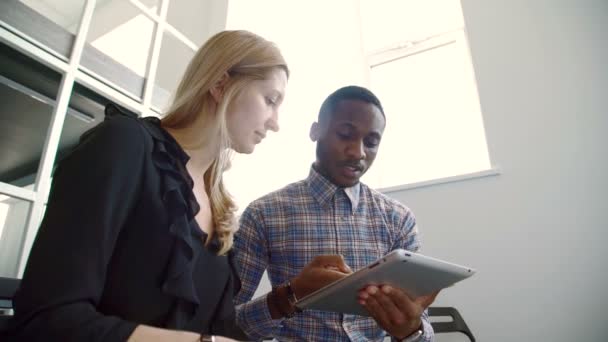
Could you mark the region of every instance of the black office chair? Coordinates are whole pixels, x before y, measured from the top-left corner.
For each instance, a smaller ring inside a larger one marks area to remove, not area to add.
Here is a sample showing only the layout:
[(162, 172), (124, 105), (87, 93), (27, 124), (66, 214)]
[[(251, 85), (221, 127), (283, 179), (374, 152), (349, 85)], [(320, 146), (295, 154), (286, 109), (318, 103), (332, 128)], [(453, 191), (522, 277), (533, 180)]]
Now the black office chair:
[(455, 308), (451, 307), (429, 307), (428, 310), (429, 317), (436, 317), (440, 316), (447, 317), (451, 317), (453, 321), (447, 322), (430, 322), (433, 328), (435, 333), (459, 332), (465, 334), (472, 342), (476, 341), (471, 331), (466, 324), (463, 318)]
[(17, 289), (19, 285), (20, 281), (19, 279), (9, 278), (0, 277), (0, 331), (5, 329), (11, 317), (8, 313), (13, 308), (13, 304), (12, 300)]

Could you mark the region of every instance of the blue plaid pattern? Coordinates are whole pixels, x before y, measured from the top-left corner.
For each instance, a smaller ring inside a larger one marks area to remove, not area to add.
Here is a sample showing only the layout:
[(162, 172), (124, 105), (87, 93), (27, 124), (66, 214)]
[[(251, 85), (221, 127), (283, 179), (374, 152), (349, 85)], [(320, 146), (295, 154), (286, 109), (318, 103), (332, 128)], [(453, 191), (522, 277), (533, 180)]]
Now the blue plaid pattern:
[[(362, 184), (354, 194), (359, 196), (355, 211), (345, 190), (337, 187), (311, 168), (308, 178), (265, 196), (251, 203), (240, 218), (240, 228), (235, 237), (234, 249), (242, 286), (236, 298), (237, 310), (237, 321), (250, 337), (257, 340), (272, 336), (281, 341), (382, 341), (387, 334), (370, 318), (361, 316), (309, 310), (296, 314), (293, 318), (272, 320), (266, 302), (266, 295), (251, 301), (264, 272), (266, 269), (273, 287), (284, 283), (298, 274), (302, 268), (316, 256), (324, 254), (342, 254), (347, 264), (354, 270), (364, 267), (390, 251), (399, 248), (416, 251), (421, 247), (415, 219), (410, 210), (398, 202)], [(433, 341), (433, 331), (425, 311), (422, 318), (424, 333), (418, 341)]]

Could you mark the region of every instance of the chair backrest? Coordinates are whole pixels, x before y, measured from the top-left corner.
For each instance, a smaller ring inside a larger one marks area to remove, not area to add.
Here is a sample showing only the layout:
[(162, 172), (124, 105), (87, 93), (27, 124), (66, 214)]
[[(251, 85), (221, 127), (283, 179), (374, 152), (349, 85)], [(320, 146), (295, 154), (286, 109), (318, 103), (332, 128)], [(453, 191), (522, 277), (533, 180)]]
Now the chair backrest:
[(435, 333), (459, 332), (464, 334), (471, 340), (469, 341), (476, 342), (475, 338), (462, 317), (456, 309), (452, 307), (429, 307), (428, 310), (429, 317), (439, 317), (437, 316), (451, 317), (452, 321), (446, 322), (430, 322), (433, 328)]

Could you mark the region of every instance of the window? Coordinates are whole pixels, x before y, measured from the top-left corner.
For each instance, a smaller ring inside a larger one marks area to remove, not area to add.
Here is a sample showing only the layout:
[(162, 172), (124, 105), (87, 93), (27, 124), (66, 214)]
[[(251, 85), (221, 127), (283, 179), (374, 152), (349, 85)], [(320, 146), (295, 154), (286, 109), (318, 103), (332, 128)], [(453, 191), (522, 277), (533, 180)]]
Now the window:
[(171, 97), (172, 92), (176, 90), (179, 82), (189, 62), (193, 57), (195, 53), (195, 49), (193, 49), (177, 38), (170, 31), (165, 31), (163, 35), (159, 58), (154, 90), (152, 99), (152, 103), (159, 112), (163, 112), (168, 107)]
[(385, 106), (388, 124), (375, 164), (361, 180), (373, 187), (384, 188), (489, 169), (489, 160), (475, 83), (465, 35), (463, 19), (459, 1), (397, 0), (393, 1), (357, 0), (291, 2), (269, 0), (261, 3), (244, 0), (231, 0), (228, 9), (227, 28), (251, 30), (276, 43), (284, 54), (292, 72), (280, 116), (281, 131), (257, 147), (254, 156), (237, 155), (225, 179), (242, 209), (252, 200), (289, 183), (306, 177), (309, 167), (315, 158), (314, 145), (308, 138), (309, 126), (316, 120), (319, 108), (326, 96), (341, 86), (360, 85), (373, 89)]
[[(114, 61), (118, 62), (139, 77), (145, 77), (151, 50), (153, 35), (156, 23), (147, 17), (136, 7), (128, 1), (110, 1), (106, 2), (97, 2), (87, 37), (88, 43)], [(156, 4), (150, 10), (156, 11)], [(121, 75), (117, 74), (115, 78), (120, 79)]]
[(10, 27), (19, 31), (22, 35), (34, 40), (38, 46), (65, 60), (68, 59), (70, 50), (72, 49), (73, 39), (60, 39), (66, 36), (70, 37), (76, 34), (81, 17), (83, 13), (84, 5), (85, 1), (61, 1), (39, 0), (20, 0), (18, 1), (4, 1), (0, 2), (0, 11), (2, 19)]
[(462, 13), (459, 0), (384, 0), (378, 1), (362, 0), (361, 4), (364, 44), (370, 70), (370, 86), (383, 103), (387, 118), (387, 124), (379, 154), (367, 177), (367, 182), (372, 186), (383, 188), (470, 173), (491, 168), (490, 164), (475, 79), (467, 44)]

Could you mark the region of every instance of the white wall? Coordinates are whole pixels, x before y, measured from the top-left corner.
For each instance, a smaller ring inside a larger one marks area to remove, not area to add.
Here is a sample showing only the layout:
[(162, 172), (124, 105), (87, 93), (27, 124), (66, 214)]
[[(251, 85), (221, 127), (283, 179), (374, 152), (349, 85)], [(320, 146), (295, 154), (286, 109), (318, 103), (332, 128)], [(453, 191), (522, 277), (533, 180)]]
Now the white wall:
[(606, 287), (608, 280), (608, 230), (608, 150), (608, 0), (462, 0), (492, 162), (503, 170), (499, 176), (410, 190), (391, 194), (412, 208), (416, 214), (424, 237), (424, 253), (475, 266), (479, 274), (441, 294), (436, 304), (456, 306), (480, 341), (607, 341), (608, 334), (608, 298)]

